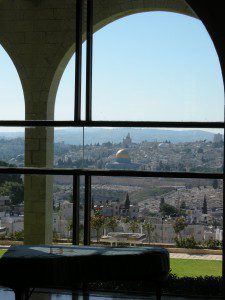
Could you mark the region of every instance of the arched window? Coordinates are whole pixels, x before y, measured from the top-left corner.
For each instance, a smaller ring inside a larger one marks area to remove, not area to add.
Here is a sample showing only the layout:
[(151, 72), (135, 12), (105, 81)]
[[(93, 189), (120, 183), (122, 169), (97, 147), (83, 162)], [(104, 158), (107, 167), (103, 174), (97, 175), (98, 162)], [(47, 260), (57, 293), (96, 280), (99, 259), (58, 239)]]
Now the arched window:
[[(24, 120), (25, 116), (25, 109), (24, 96), (22, 87), (20, 79), (14, 64), (9, 56), (2, 46), (0, 44), (0, 89), (1, 93), (0, 100), (0, 120)], [(24, 166), (24, 127), (0, 127), (0, 161), (11, 164), (19, 166)]]
[[(94, 35), (93, 59), (92, 102), (89, 103), (92, 110), (92, 119), (85, 119), (85, 89), (82, 85), (82, 103), (83, 137), (81, 130), (79, 140), (76, 135), (71, 136), (70, 143), (77, 146), (71, 150), (70, 164), (65, 166), (96, 170), (103, 170), (102, 177), (93, 176), (90, 185), (90, 176), (86, 176), (86, 181), (81, 183), (86, 190), (87, 203), (91, 193), (93, 197), (93, 213), (102, 214), (107, 218), (114, 216), (107, 208), (108, 203), (121, 202), (119, 216), (124, 232), (145, 232), (149, 237), (149, 242), (174, 243), (188, 247), (188, 243), (203, 244), (212, 238), (221, 238), (222, 231), (215, 228), (222, 225), (223, 183), (212, 176), (216, 173), (223, 174), (223, 141), (222, 130), (211, 127), (210, 122), (224, 122), (224, 97), (222, 76), (218, 57), (210, 37), (201, 21), (187, 16), (166, 12), (147, 12), (128, 16), (117, 20), (97, 31)], [(70, 100), (70, 107), (73, 108), (74, 90), (70, 83), (74, 75), (75, 65), (72, 57), (64, 74), (57, 96), (62, 102), (62, 110), (58, 105), (58, 113), (63, 111), (63, 99)], [(143, 178), (121, 177), (122, 172), (135, 171), (142, 172)], [(210, 222), (203, 214), (203, 202), (207, 197), (208, 208), (207, 213), (212, 217)], [(86, 223), (84, 237), (86, 243), (90, 242), (90, 228)], [(104, 171), (119, 171), (116, 177), (105, 177)], [(84, 204), (85, 220), (90, 217), (89, 206)], [(216, 215), (214, 210), (217, 210), (219, 218), (216, 226), (210, 227)], [(129, 193), (132, 203), (126, 208), (125, 195)], [(181, 230), (176, 231), (180, 224), (186, 218), (186, 222)], [(135, 223), (135, 219), (145, 220), (142, 225)], [(92, 242), (98, 242), (99, 237), (92, 236)], [(68, 113), (69, 119), (73, 119), (73, 110)], [(145, 171), (155, 173), (147, 178)], [(216, 198), (218, 203), (215, 208), (212, 199)], [(84, 59), (81, 63), (84, 71), (86, 66)], [(68, 132), (65, 132), (65, 138), (61, 138), (68, 141)], [(142, 128), (139, 122), (147, 122)], [(196, 127), (192, 126), (189, 122), (196, 122)], [(217, 275), (209, 272), (201, 275)], [(182, 121), (188, 126), (182, 128)], [(76, 165), (80, 158), (82, 164)], [(66, 94), (62, 91), (68, 87)], [(86, 79), (83, 73), (82, 82)], [(204, 174), (210, 175), (208, 180)], [(169, 123), (174, 121), (174, 127)]]
[[(224, 144), (222, 132), (224, 128), (224, 106), (222, 77), (216, 53), (207, 33), (200, 21), (179, 15), (159, 12), (130, 15), (138, 12), (162, 10), (185, 13), (196, 17), (185, 1), (181, 1), (177, 8), (173, 1), (154, 1), (154, 5), (140, 7), (140, 1), (125, 1), (124, 6), (112, 1), (109, 7), (95, 7), (96, 1), (88, 1), (88, 14), (84, 5), (83, 20), (81, 14), (83, 1), (76, 1), (76, 63), (69, 64), (58, 92), (60, 106), (56, 110), (56, 119), (65, 120), (61, 122), (47, 121), (28, 121), (25, 126), (70, 127), (68, 131), (59, 130), (55, 131), (56, 142), (65, 140), (61, 135), (71, 136), (71, 131), (76, 132), (57, 153), (57, 165), (59, 169), (31, 168), (24, 170), (28, 174), (73, 175), (73, 193), (70, 200), (73, 208), (73, 218), (70, 224), (61, 224), (64, 229), (73, 227), (72, 244), (79, 244), (80, 228), (80, 221), (82, 221), (84, 236), (82, 240), (85, 246), (91, 243), (91, 217), (96, 216), (99, 222), (92, 242), (99, 242), (99, 233), (104, 227), (102, 214), (110, 212), (105, 209), (105, 203), (116, 202), (119, 208), (120, 223), (110, 224), (110, 229), (118, 225), (128, 234), (140, 232), (141, 238), (145, 239), (143, 231), (148, 235), (148, 243), (155, 242), (164, 244), (169, 242), (186, 247), (200, 244), (210, 248), (213, 238), (219, 239), (218, 248), (222, 243), (223, 212)], [(32, 156), (41, 161), (42, 157), (51, 156), (51, 146), (45, 144), (40, 156), (35, 154), (35, 142)], [(94, 53), (92, 57), (92, 31), (97, 31), (94, 35)], [(83, 40), (87, 40), (86, 50), (83, 48), (83, 61), (81, 56)], [(74, 92), (74, 68), (75, 70), (75, 104), (72, 103)], [(94, 19), (90, 18), (94, 2)], [(47, 195), (51, 193), (50, 188), (45, 190)], [(38, 147), (43, 144), (40, 137)], [(40, 179), (40, 186), (51, 186), (43, 184)], [(33, 212), (37, 207), (32, 204)], [(45, 228), (50, 228), (49, 221)], [(65, 47), (66, 41), (61, 42)], [(55, 77), (60, 78), (60, 73)], [(69, 110), (64, 108), (70, 106)]]
[(224, 96), (222, 74), (217, 54), (211, 39), (209, 35), (201, 21), (192, 17), (166, 12), (149, 12), (131, 15), (115, 21), (98, 31), (94, 35), (93, 62), (93, 120), (161, 121), (224, 121)]
[[(23, 208), (24, 200), (24, 186), (23, 177), (19, 174), (0, 174), (0, 199), (1, 204), (0, 215), (0, 234), (1, 238), (12, 236), (12, 237), (16, 237), (17, 231), (21, 238), (23, 236), (24, 220), (23, 214), (24, 214)], [(24, 96), (20, 79), (14, 64), (9, 56), (2, 46), (0, 44), (0, 120), (24, 120), (25, 114)], [(7, 167), (9, 166), (20, 167), (24, 166), (24, 127), (0, 127), (0, 167)]]
[(7, 53), (0, 44), (0, 89), (1, 93), (0, 102), (1, 107), (5, 108), (0, 110), (0, 120), (24, 120), (25, 116), (25, 111), (24, 98), (23, 91), (20, 79), (16, 69), (12, 61)]

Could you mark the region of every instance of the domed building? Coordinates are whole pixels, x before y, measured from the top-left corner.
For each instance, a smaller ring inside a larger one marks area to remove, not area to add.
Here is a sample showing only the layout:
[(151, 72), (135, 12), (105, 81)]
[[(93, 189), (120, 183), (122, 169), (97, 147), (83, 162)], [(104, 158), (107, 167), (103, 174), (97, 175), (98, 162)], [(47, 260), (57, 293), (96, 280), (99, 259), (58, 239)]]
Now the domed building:
[(132, 163), (131, 160), (129, 153), (127, 149), (121, 149), (117, 151), (117, 152), (114, 159), (114, 162), (106, 164), (106, 168), (108, 169), (117, 170), (139, 170), (141, 166), (141, 164), (136, 163)]
[(131, 163), (130, 155), (129, 154), (127, 150), (125, 149), (120, 149), (116, 154), (116, 162), (121, 163)]

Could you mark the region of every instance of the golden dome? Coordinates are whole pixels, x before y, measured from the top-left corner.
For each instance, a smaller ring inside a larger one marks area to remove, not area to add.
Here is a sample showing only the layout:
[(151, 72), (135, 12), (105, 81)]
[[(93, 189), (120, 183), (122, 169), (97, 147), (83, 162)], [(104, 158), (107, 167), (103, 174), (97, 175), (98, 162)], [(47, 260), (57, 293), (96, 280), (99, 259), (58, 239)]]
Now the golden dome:
[(130, 159), (130, 157), (128, 151), (125, 149), (120, 149), (116, 154), (116, 158), (119, 159)]

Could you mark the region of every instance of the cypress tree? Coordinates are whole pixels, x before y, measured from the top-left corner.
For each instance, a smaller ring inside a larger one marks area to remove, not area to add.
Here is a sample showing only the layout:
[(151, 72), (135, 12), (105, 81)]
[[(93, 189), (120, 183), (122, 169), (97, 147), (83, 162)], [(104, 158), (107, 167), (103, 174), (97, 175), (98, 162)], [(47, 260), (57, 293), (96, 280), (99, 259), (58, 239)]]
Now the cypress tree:
[(218, 187), (218, 183), (217, 179), (214, 179), (212, 185), (214, 189), (217, 189)]
[(160, 209), (160, 212), (162, 210), (164, 203), (165, 205), (165, 201), (164, 197), (161, 197), (159, 209)]
[(125, 205), (125, 209), (128, 210), (129, 210), (130, 206), (130, 201), (128, 193), (126, 195)]
[(205, 194), (203, 203), (202, 212), (203, 214), (207, 214), (208, 210), (207, 212), (207, 203), (206, 196)]

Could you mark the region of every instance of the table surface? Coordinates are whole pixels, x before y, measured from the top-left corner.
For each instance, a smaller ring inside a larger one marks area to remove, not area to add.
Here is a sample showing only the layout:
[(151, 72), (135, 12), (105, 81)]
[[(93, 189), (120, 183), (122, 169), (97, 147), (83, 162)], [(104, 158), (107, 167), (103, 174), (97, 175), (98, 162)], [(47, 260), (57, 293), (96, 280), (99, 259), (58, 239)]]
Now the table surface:
[(97, 256), (132, 256), (162, 254), (168, 257), (168, 251), (163, 248), (157, 247), (104, 247), (82, 246), (44, 246), (46, 245), (41, 246), (11, 246), (7, 251), (2, 257), (2, 259), (19, 258), (52, 258), (62, 257)]
[(0, 260), (0, 283), (5, 286), (11, 287), (15, 287), (23, 285), (30, 287), (52, 287), (69, 288), (73, 287), (75, 283), (84, 282), (123, 281), (134, 281), (147, 279), (153, 281), (162, 281), (166, 279), (169, 271), (169, 254), (167, 250), (163, 248), (153, 247), (104, 247), (82, 246), (34, 246), (11, 246)]

